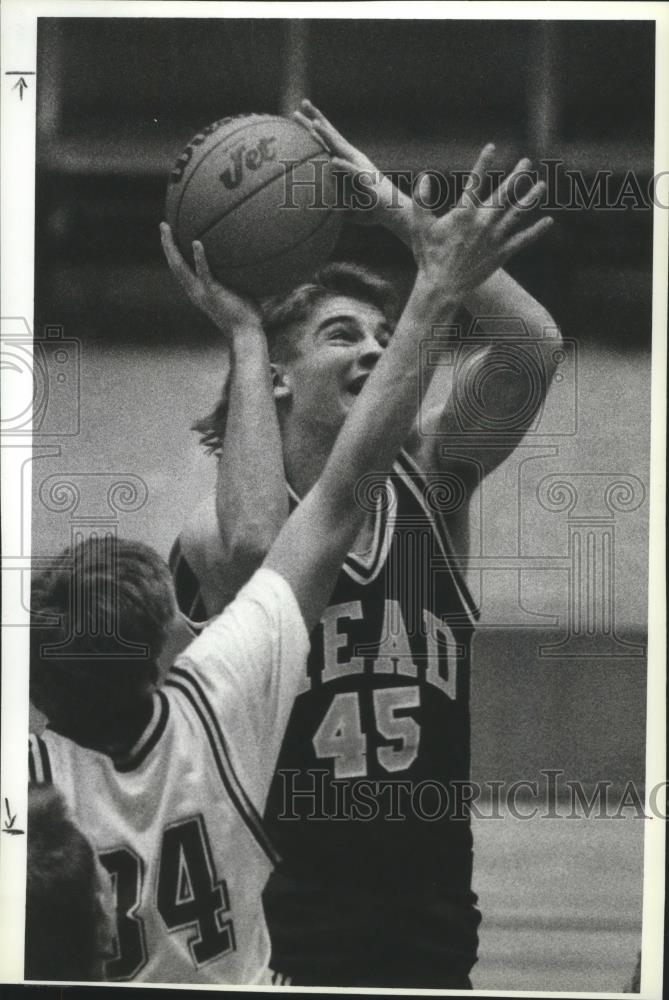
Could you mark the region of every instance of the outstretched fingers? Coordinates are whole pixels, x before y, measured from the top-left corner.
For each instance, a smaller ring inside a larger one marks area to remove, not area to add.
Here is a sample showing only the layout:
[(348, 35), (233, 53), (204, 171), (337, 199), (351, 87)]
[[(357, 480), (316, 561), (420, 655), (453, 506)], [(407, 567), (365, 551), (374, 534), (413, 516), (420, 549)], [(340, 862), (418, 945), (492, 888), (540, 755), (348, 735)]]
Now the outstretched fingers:
[(195, 271), (190, 267), (177, 247), (169, 225), (163, 222), (160, 226), (161, 242), (170, 269), (185, 292), (191, 300), (198, 304), (205, 289), (210, 289), (215, 284), (215, 280), (210, 270), (202, 243), (196, 240), (192, 243)]
[(495, 152), (495, 145), (489, 142), (481, 151), (476, 161), (465, 182), (459, 202), (460, 206), (476, 207), (481, 204), (478, 196), (488, 169), (492, 164)]
[(507, 238), (502, 245), (502, 251), (504, 259), (507, 259), (514, 254), (535, 242), (549, 230), (553, 224), (553, 218), (547, 215), (527, 228)]
[(300, 104), (300, 110), (294, 113), (294, 117), (309, 129), (332, 153), (346, 160), (354, 160), (356, 150), (313, 103), (307, 99), (303, 99)]
[(527, 212), (537, 207), (546, 189), (546, 185), (544, 181), (539, 181), (533, 185), (524, 195), (513, 204), (508, 206), (498, 224), (498, 234), (505, 238), (514, 227), (515, 228), (525, 212)]
[(531, 166), (531, 160), (527, 158), (521, 158), (513, 169), (500, 184), (491, 199), (492, 207), (503, 208), (507, 206), (515, 192), (515, 187), (518, 180), (521, 176), (527, 176), (528, 171)]
[(412, 201), (414, 216), (418, 215), (423, 218), (428, 217), (432, 219), (435, 218), (430, 207), (430, 199), (432, 191), (432, 178), (428, 172), (421, 172), (417, 177), (413, 185), (412, 194)]
[(299, 111), (296, 111), (291, 114), (292, 119), (296, 121), (301, 125), (329, 152), (336, 152), (338, 148), (341, 148), (341, 143), (338, 147), (332, 134), (335, 130), (330, 126), (329, 128), (317, 122), (311, 120)]
[(210, 285), (214, 280), (207, 262), (203, 244), (197, 240), (192, 243), (196, 274), (199, 280), (206, 285)]
[(351, 160), (345, 158), (343, 157), (335, 156), (331, 158), (330, 163), (335, 172), (342, 172), (354, 178), (358, 176), (361, 172), (360, 166)]
[(308, 99), (305, 98), (300, 101), (300, 110), (303, 116), (307, 118), (312, 124), (325, 124), (331, 126), (328, 120), (322, 112)]
[(422, 173), (417, 176), (412, 186), (410, 226), (412, 244), (414, 256), (419, 266), (424, 259), (424, 252), (427, 245), (433, 242), (435, 230), (439, 221), (429, 206), (432, 192), (432, 177), (427, 173)]
[(170, 269), (186, 293), (191, 297), (195, 291), (197, 279), (188, 265), (177, 247), (170, 226), (163, 221), (160, 226), (161, 243)]
[(310, 131), (312, 130), (312, 123), (310, 119), (306, 117), (303, 113), (298, 110), (291, 112), (290, 117), (296, 121), (300, 124), (305, 128)]

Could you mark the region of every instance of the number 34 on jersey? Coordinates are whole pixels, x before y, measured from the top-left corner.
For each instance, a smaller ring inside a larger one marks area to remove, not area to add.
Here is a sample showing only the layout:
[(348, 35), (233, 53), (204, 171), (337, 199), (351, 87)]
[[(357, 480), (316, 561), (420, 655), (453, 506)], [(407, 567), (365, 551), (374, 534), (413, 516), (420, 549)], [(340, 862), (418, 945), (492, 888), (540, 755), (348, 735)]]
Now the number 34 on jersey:
[[(156, 894), (156, 907), (168, 933), (185, 929), (191, 930), (188, 946), (194, 967), (198, 968), (235, 950), (235, 940), (226, 883), (217, 877), (203, 817), (197, 815), (171, 825), (163, 831)], [(128, 980), (136, 977), (148, 959), (144, 922), (137, 912), (140, 906), (146, 867), (143, 859), (126, 845), (100, 852), (100, 861), (111, 876), (117, 911), (117, 933), (114, 956), (106, 963), (106, 977), (115, 980)]]

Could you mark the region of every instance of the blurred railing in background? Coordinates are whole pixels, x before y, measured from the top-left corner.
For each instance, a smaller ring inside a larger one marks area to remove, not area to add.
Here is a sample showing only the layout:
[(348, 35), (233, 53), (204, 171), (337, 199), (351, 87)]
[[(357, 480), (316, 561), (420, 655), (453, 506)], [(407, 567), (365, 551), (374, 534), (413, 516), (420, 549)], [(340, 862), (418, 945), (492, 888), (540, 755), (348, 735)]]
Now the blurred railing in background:
[[(486, 140), (497, 143), (500, 167), (510, 167), (520, 154), (561, 161), (558, 201), (570, 198), (565, 169), (581, 171), (587, 191), (604, 170), (609, 192), (616, 198), (631, 170), (645, 193), (653, 171), (654, 24), (646, 22), (614, 22), (211, 19), (40, 19), (38, 42), (38, 121), (36, 323), (63, 323), (75, 337), (181, 339), (212, 332), (176, 290), (161, 257), (156, 225), (162, 217), (166, 176), (179, 150), (201, 125), (223, 115), (249, 111), (286, 113), (307, 93), (382, 169), (414, 171), (428, 167), (444, 172), (467, 169)], [(517, 260), (512, 269), (543, 299), (570, 336), (619, 347), (644, 348), (650, 343), (652, 212), (629, 199), (617, 208), (556, 209), (558, 226), (542, 246)], [(395, 274), (406, 288), (412, 272), (407, 252), (385, 233), (351, 227), (345, 229), (337, 255), (365, 260)]]

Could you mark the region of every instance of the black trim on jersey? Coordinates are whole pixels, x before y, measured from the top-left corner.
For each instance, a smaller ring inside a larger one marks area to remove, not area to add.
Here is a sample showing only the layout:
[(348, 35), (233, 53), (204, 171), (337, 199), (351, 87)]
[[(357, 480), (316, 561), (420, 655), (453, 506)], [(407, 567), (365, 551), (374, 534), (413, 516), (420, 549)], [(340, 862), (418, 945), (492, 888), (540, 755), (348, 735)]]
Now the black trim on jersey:
[(204, 630), (209, 621), (201, 622), (194, 622), (189, 619), (179, 607), (178, 609), (178, 614), (180, 619), (185, 624), (194, 639)]
[(128, 758), (113, 761), (116, 772), (126, 773), (135, 769), (140, 766), (158, 742), (165, 730), (169, 716), (169, 702), (163, 692), (159, 690), (156, 693), (159, 705), (159, 713), (156, 720), (152, 720), (142, 736), (140, 745)]
[[(29, 776), (30, 782), (38, 784), (51, 784), (53, 780), (49, 757), (46, 745), (39, 735), (35, 734), (29, 734)], [(37, 749), (38, 759), (36, 759), (35, 748)]]
[(168, 558), (168, 564), (172, 575), (179, 608), (195, 631), (204, 627), (209, 618), (200, 590), (198, 579), (183, 552), (179, 538), (177, 538), (173, 545)]
[(29, 737), (29, 757), (28, 761), (29, 773), (29, 782), (34, 784), (38, 783), (37, 776), (34, 759), (32, 745)]
[[(364, 584), (374, 581), (387, 557), (394, 528), (394, 519), (398, 501), (395, 489), (390, 478), (386, 477), (385, 484), (393, 493), (393, 501), (389, 504), (385, 504), (379, 499), (375, 514), (374, 529), (373, 554), (371, 560), (367, 561), (353, 552), (349, 552), (344, 561), (344, 569), (355, 581)], [(390, 528), (391, 515), (393, 520)]]
[[(237, 775), (231, 761), (226, 742), (216, 715), (208, 699), (197, 680), (181, 667), (172, 666), (165, 684), (181, 691), (190, 702), (199, 717), (212, 750), (222, 782), (231, 800), (256, 841), (273, 865), (277, 865), (281, 858), (271, 842), (263, 826), (261, 819)], [(174, 675), (178, 676), (181, 680), (175, 679)]]
[[(475, 601), (463, 574), (457, 563), (451, 538), (443, 516), (439, 511), (428, 509), (422, 496), (417, 497), (426, 514), (433, 524), (438, 538), (444, 551), (449, 569), (462, 599), (466, 609), (476, 622), (480, 616), (480, 610)], [(397, 456), (396, 463), (402, 471), (413, 481), (417, 481), (423, 485), (427, 485), (425, 474), (405, 451), (401, 451)]]
[[(373, 548), (371, 557), (362, 557), (353, 552), (348, 552), (344, 560), (342, 568), (353, 581), (362, 585), (372, 582), (377, 576), (384, 563), (389, 550), (394, 527), (389, 530), (389, 521), (392, 510), (394, 519), (394, 512), (397, 506), (397, 496), (390, 477), (386, 476), (384, 480), (386, 486), (392, 490), (394, 495), (391, 503), (384, 504), (381, 500), (378, 501), (374, 517)], [(287, 483), (291, 512), (301, 502), (299, 497), (291, 486)]]

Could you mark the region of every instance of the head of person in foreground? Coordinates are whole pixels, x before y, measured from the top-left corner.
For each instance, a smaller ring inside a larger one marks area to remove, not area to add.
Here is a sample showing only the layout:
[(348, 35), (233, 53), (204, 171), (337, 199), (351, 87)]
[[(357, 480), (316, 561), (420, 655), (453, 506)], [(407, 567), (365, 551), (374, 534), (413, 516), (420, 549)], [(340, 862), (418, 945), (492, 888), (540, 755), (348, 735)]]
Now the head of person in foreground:
[(103, 963), (111, 955), (112, 925), (111, 886), (107, 875), (101, 867), (89, 842), (70, 818), (61, 795), (52, 785), (31, 785), (28, 797), (27, 883), (26, 900), (25, 978), (32, 980), (63, 981), (99, 981), (104, 978)]
[(147, 545), (107, 535), (102, 537), (93, 536), (62, 552), (51, 567), (33, 579), (30, 679), (30, 700), (47, 718), (52, 728), (84, 746), (114, 755), (125, 751), (152, 711), (152, 694), (159, 679), (158, 659), (175, 615), (175, 598), (167, 564)]

